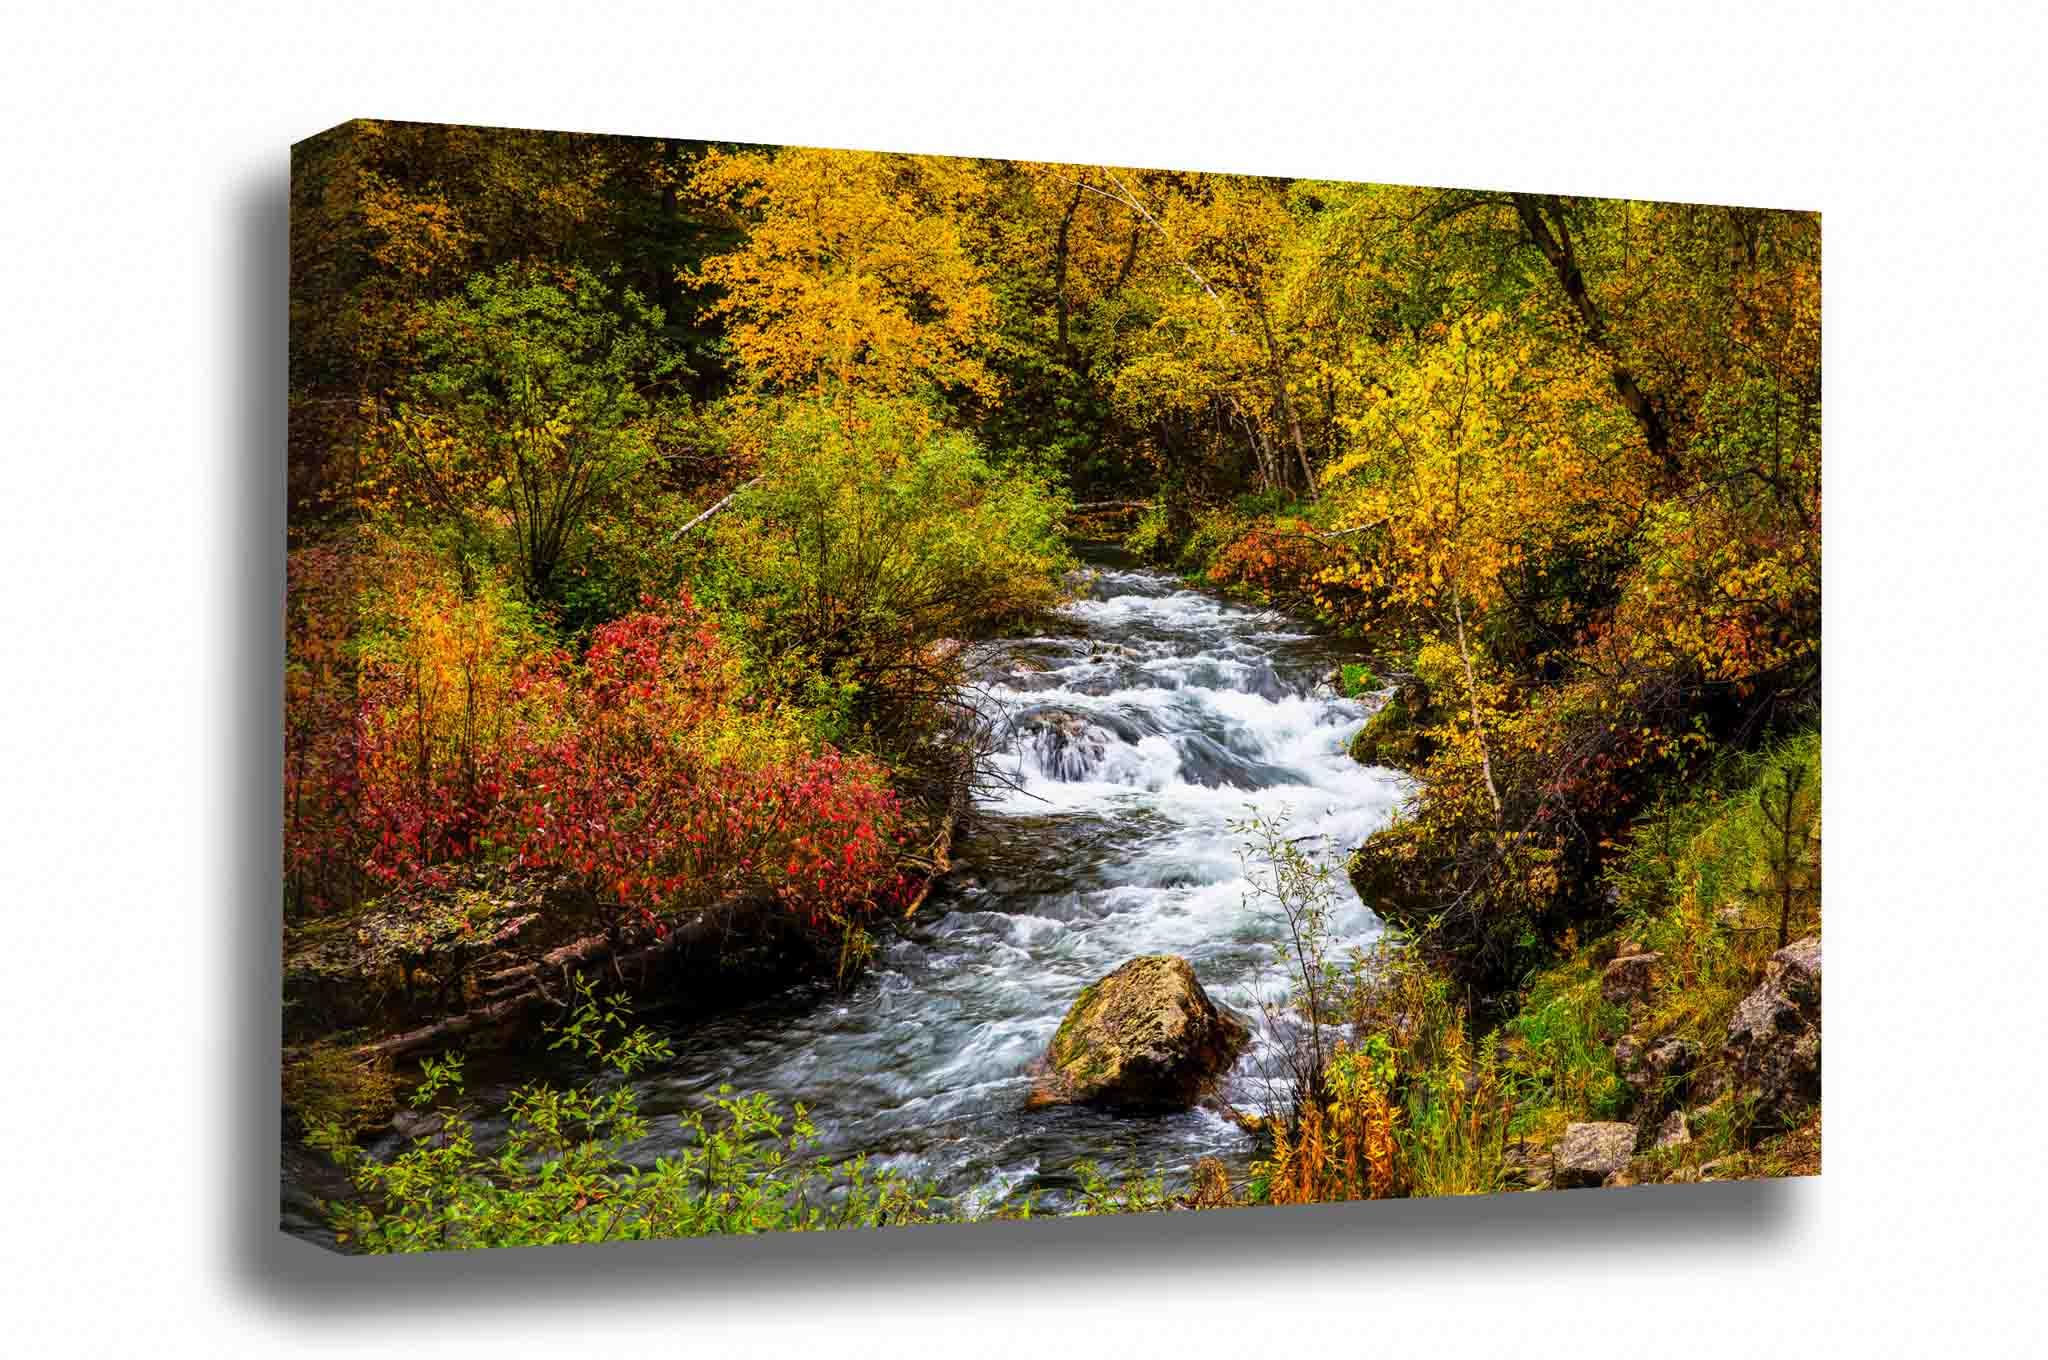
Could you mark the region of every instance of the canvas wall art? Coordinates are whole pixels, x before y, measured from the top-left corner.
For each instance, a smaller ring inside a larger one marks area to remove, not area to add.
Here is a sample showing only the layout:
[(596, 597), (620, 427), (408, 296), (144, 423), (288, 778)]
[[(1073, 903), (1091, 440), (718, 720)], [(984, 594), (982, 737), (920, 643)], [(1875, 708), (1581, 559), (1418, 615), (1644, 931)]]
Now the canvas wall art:
[(300, 142), (292, 156), (283, 878), (282, 1226), (347, 1253), (374, 1253), (1574, 1190), (1817, 1174), (1820, 1168), (1820, 217), (1810, 211), (358, 120)]

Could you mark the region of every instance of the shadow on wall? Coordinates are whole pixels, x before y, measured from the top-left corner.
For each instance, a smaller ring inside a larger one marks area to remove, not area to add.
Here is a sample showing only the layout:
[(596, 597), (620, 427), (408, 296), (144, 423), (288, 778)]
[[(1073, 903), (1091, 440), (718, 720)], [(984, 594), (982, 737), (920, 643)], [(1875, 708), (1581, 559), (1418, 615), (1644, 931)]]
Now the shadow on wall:
[(244, 988), (227, 1010), (233, 1026), (218, 1045), (231, 1128), (213, 1169), (225, 1204), (221, 1249), (229, 1280), (255, 1303), (306, 1319), (347, 1318), (372, 1303), (384, 1316), (517, 1314), (644, 1299), (655, 1284), (667, 1300), (871, 1299), (913, 1273), (921, 1284), (1011, 1280), (1025, 1267), (1039, 1286), (1085, 1285), (1109, 1278), (1137, 1288), (1298, 1283), (1301, 1268), (1367, 1268), (1389, 1283), (1413, 1271), (1490, 1270), (1560, 1246), (1605, 1253), (1684, 1246), (1688, 1251), (1785, 1243), (1818, 1187), (1791, 1181), (1644, 1187), (1625, 1190), (919, 1228), (908, 1230), (626, 1244), (561, 1251), (517, 1250), (405, 1258), (350, 1258), (328, 1252), (279, 1231), (282, 668), (287, 361), (288, 177), (283, 166), (237, 187), (226, 205), (241, 265), (236, 302), (243, 340), (239, 361), (225, 377), (242, 412), (233, 483), (241, 489), (228, 589), (235, 604), (231, 686), (221, 695), (236, 742), (225, 861), (234, 866), (222, 953)]

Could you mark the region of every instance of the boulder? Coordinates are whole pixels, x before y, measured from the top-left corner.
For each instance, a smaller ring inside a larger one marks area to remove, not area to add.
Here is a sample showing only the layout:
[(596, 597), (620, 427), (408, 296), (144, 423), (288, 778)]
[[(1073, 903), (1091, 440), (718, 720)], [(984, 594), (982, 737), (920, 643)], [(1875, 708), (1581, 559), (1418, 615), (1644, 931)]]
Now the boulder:
[(1682, 1146), (1691, 1142), (1691, 1135), (1688, 1123), (1683, 1111), (1673, 1110), (1665, 1118), (1657, 1129), (1653, 1146), (1660, 1149)]
[(1416, 771), (1434, 754), (1435, 745), (1424, 730), (1435, 717), (1427, 691), (1419, 681), (1411, 680), (1397, 686), (1385, 703), (1371, 716), (1351, 741), (1350, 753), (1357, 762), (1371, 766)]
[(1729, 1025), (1723, 1057), (1738, 1086), (1758, 1091), (1761, 1110), (1781, 1121), (1820, 1098), (1821, 1036), (1821, 945), (1818, 937), (1807, 937), (1778, 950), (1767, 964), (1763, 982), (1737, 1005)]
[(1230, 1067), (1250, 1036), (1246, 1025), (1208, 998), (1187, 959), (1172, 954), (1135, 957), (1084, 990), (1066, 1014), (1040, 1065), (1040, 1078), (1028, 1103), (1034, 1107), (1065, 1102), (1133, 1111), (1163, 1111), (1189, 1108)]
[(1570, 1124), (1553, 1150), (1553, 1181), (1558, 1188), (1565, 1189), (1601, 1185), (1610, 1176), (1626, 1167), (1631, 1159), (1637, 1136), (1635, 1126), (1624, 1122), (1588, 1122)]
[(1618, 1071), (1625, 1074), (1637, 1068), (1642, 1060), (1643, 1042), (1639, 1036), (1632, 1032), (1624, 1034), (1615, 1040), (1612, 1051)]
[(1644, 1052), (1644, 1065), (1649, 1072), (1659, 1078), (1681, 1075), (1691, 1070), (1696, 1064), (1699, 1053), (1698, 1046), (1689, 1040), (1675, 1036), (1669, 1036), (1651, 1044)]
[(1690, 1074), (1686, 1096), (1688, 1103), (1703, 1108), (1713, 1108), (1730, 1096), (1731, 1090), (1728, 1069), (1719, 1062), (1703, 1065)]
[(1652, 1116), (1688, 1084), (1675, 1080), (1693, 1072), (1698, 1065), (1699, 1047), (1691, 1041), (1677, 1036), (1669, 1036), (1645, 1043), (1632, 1035), (1626, 1035), (1615, 1043), (1614, 1052), (1618, 1071), (1637, 1099), (1654, 1106), (1646, 1112)]
[(394, 1113), (390, 1121), (391, 1128), (398, 1137), (409, 1142), (436, 1138), (444, 1132), (445, 1116), (439, 1111), (421, 1111), (410, 1109), (400, 1109)]
[(1269, 661), (1260, 660), (1243, 683), (1243, 689), (1269, 701), (1278, 703), (1293, 697), (1293, 692), (1287, 684), (1283, 682)]
[(1602, 999), (1612, 1004), (1627, 1005), (1647, 998), (1654, 985), (1661, 962), (1661, 954), (1653, 952), (1622, 953), (1606, 965), (1601, 982)]

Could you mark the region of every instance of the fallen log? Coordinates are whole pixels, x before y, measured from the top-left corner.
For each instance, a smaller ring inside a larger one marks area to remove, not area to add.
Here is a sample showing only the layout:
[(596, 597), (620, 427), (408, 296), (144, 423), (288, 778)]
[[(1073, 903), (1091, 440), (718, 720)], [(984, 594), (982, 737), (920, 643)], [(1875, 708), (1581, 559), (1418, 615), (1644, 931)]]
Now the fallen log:
[[(358, 1046), (353, 1052), (360, 1059), (399, 1059), (437, 1052), (466, 1037), (526, 1022), (531, 1012), (546, 1006), (558, 1014), (566, 1012), (574, 995), (573, 980), (594, 970), (610, 973), (622, 986), (642, 991), (651, 975), (692, 957), (700, 948), (723, 946), (735, 916), (750, 908), (772, 910), (768, 903), (735, 894), (681, 923), (668, 923), (664, 934), (642, 926), (594, 933), (563, 943), (534, 960), (495, 971), (478, 979), (478, 1004), (456, 1015)], [(964, 778), (957, 781), (931, 849), (924, 880), (904, 913), (907, 918), (923, 904), (937, 879), (950, 870), (950, 845), (960, 820), (971, 800), (970, 786)], [(549, 986), (559, 981), (559, 992)]]
[[(651, 968), (708, 943), (723, 932), (726, 918), (715, 908), (660, 935), (645, 930), (630, 939), (603, 932), (564, 944), (534, 961), (495, 973), (483, 981), (492, 985), (484, 1004), (428, 1025), (359, 1046), (354, 1052), (361, 1058), (400, 1058), (443, 1048), (455, 1039), (522, 1019), (529, 1008), (545, 1004), (559, 1011), (568, 1009), (572, 978), (592, 967), (608, 971), (624, 985), (630, 972), (642, 987)], [(565, 987), (559, 995), (548, 988), (548, 981), (559, 977)]]
[(478, 1029), (508, 1023), (545, 999), (539, 990), (527, 990), (487, 1006), (472, 1010), (419, 1029), (360, 1046), (353, 1052), (358, 1059), (407, 1057), (429, 1050), (438, 1050)]

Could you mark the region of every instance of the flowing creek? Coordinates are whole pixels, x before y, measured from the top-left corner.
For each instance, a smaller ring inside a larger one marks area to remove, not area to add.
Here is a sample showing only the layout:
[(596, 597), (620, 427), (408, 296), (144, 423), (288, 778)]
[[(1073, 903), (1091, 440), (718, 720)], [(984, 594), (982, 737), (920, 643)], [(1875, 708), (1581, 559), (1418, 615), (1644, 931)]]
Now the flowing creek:
[(1090, 576), (1063, 614), (1071, 632), (988, 644), (974, 654), (979, 702), (998, 719), (1004, 787), (983, 797), (948, 877), (913, 919), (883, 934), (873, 966), (846, 995), (797, 991), (673, 1033), (674, 1061), (635, 1079), (656, 1131), (630, 1153), (646, 1163), (676, 1146), (674, 1111), (707, 1105), (722, 1084), (809, 1106), (828, 1156), (869, 1153), (873, 1162), (934, 1183), (956, 1211), (979, 1212), (1014, 1194), (1037, 1191), (1043, 1208), (1058, 1209), (1074, 1189), (1076, 1161), (1176, 1175), (1207, 1155), (1240, 1169), (1252, 1151), (1251, 1138), (1214, 1110), (1135, 1118), (1070, 1107), (1026, 1112), (1031, 1067), (1082, 988), (1136, 954), (1184, 954), (1211, 996), (1250, 1020), (1256, 1039), (1225, 1081), (1223, 1095), (1240, 1110), (1261, 1111), (1276, 1096), (1282, 1064), (1259, 1010), (1284, 996), (1288, 971), (1279, 918), (1250, 908), (1234, 822), (1252, 811), (1286, 819), (1290, 838), (1334, 869), (1336, 957), (1379, 929), (1341, 874), (1344, 856), (1385, 821), (1410, 788), (1400, 775), (1355, 764), (1345, 750), (1369, 709), (1335, 694), (1322, 678), (1356, 651), (1281, 615), (1224, 602), (1102, 549), (1083, 549)]

